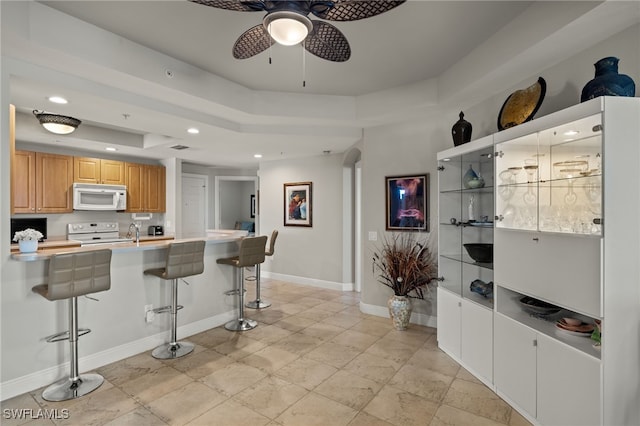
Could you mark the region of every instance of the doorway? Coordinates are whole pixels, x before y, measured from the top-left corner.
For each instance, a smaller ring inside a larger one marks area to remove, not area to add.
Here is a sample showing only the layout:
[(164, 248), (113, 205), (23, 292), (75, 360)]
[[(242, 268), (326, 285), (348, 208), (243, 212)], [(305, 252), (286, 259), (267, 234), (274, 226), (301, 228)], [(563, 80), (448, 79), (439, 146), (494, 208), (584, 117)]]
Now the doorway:
[(196, 237), (202, 237), (206, 235), (208, 211), (208, 196), (207, 185), (208, 177), (205, 175), (191, 174), (184, 173), (182, 176), (182, 236), (183, 238)]
[(215, 211), (214, 218), (215, 229), (233, 229), (236, 222), (253, 222), (255, 226), (256, 235), (259, 231), (259, 220), (257, 211), (255, 211), (252, 196), (257, 198), (258, 182), (258, 176), (216, 176), (214, 184)]

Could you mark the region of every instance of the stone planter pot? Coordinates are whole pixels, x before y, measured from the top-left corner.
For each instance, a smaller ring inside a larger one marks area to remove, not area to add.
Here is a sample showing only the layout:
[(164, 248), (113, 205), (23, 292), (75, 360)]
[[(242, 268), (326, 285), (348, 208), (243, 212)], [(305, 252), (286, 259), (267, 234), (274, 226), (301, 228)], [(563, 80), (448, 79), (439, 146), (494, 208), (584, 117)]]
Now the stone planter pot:
[(25, 253), (32, 253), (37, 251), (38, 245), (38, 241), (36, 240), (22, 240), (18, 242), (20, 252)]
[(388, 301), (387, 303), (391, 319), (396, 330), (406, 330), (409, 324), (412, 308), (410, 299), (405, 296), (399, 296), (393, 295)]

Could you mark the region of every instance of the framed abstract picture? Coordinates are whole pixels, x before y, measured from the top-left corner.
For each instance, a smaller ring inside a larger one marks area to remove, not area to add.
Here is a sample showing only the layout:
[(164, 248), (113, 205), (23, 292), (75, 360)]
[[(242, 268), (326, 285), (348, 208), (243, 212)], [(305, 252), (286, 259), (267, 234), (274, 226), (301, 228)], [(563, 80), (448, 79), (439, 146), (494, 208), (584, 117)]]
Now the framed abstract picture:
[(427, 204), (429, 195), (428, 191), (429, 177), (428, 173), (416, 175), (386, 177), (386, 229), (394, 231), (399, 230), (429, 231), (427, 218), (428, 212), (428, 206)]
[(312, 182), (300, 182), (296, 183), (284, 183), (284, 226), (301, 226), (312, 227), (312, 205), (313, 201), (312, 194)]

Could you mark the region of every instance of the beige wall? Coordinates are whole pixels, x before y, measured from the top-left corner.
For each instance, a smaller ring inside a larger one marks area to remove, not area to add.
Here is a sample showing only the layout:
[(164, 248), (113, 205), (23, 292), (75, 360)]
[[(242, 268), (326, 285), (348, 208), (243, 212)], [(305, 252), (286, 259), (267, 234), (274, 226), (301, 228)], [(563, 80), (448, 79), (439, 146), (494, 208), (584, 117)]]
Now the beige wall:
[[(265, 262), (264, 271), (294, 277), (303, 282), (313, 281), (317, 284), (337, 285), (341, 284), (343, 267), (342, 256), (342, 157), (338, 155), (322, 155), (315, 157), (261, 163), (259, 173), (260, 183), (259, 206), (261, 234), (270, 235), (273, 229), (277, 229), (279, 234), (276, 246), (276, 254)], [(312, 182), (312, 227), (283, 226), (284, 220), (284, 183), (305, 182)]]

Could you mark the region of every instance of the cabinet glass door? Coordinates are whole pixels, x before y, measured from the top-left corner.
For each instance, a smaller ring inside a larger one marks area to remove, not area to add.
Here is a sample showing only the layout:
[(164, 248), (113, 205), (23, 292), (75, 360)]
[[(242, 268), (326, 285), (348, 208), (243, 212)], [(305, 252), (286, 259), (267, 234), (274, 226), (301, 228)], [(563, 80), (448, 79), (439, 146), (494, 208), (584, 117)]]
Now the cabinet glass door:
[(538, 219), (538, 206), (539, 190), (538, 186), (540, 171), (539, 159), (541, 155), (538, 151), (538, 134), (532, 134), (496, 145), (496, 171), (497, 175), (496, 196), (496, 228), (503, 228), (536, 230)]
[(438, 285), (456, 294), (461, 296), (461, 273), (459, 264), (461, 243), (461, 234), (458, 222), (461, 221), (461, 200), (462, 196), (461, 189), (461, 156), (440, 160), (438, 177), (439, 195), (439, 247), (438, 251), (439, 257), (439, 275), (445, 279)]
[(602, 232), (602, 137), (601, 114), (596, 115), (497, 144), (496, 167), (497, 173), (496, 198), (496, 227), (501, 228), (592, 235), (600, 236)]
[(594, 235), (601, 236), (602, 228), (602, 136), (601, 115), (598, 114), (541, 132), (539, 136), (539, 149), (544, 155), (541, 170), (540, 188), (539, 227), (540, 231)]

